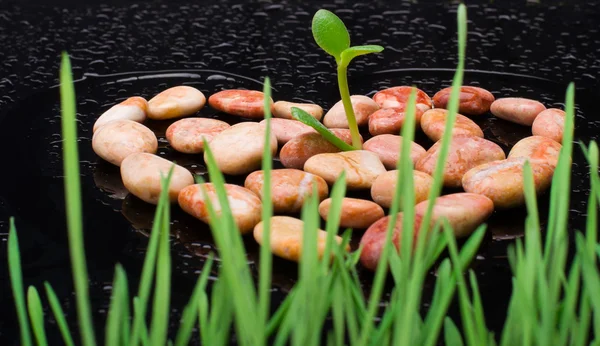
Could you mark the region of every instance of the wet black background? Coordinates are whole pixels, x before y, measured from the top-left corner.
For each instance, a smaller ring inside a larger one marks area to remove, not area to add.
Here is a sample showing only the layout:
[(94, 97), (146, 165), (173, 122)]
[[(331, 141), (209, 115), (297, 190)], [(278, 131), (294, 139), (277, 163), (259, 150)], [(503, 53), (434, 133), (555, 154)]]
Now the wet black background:
[[(260, 89), (258, 82), (266, 75), (272, 76), (275, 99), (313, 100), (327, 107), (337, 100), (333, 61), (316, 47), (310, 33), (310, 17), (320, 6), (336, 11), (349, 26), (353, 44), (379, 44), (386, 47), (385, 53), (358, 60), (352, 66), (350, 79), (352, 92), (367, 94), (386, 86), (414, 83), (431, 94), (449, 84), (456, 61), (455, 3), (408, 1), (321, 4), (317, 2), (220, 1), (216, 2), (155, 2), (111, 1), (95, 4), (61, 0), (50, 6), (40, 1), (21, 3), (0, 0), (0, 211), (0, 344), (16, 344), (17, 327), (6, 265), (6, 237), (8, 216), (15, 216), (21, 244), (25, 282), (41, 288), (43, 281), (50, 281), (63, 301), (70, 320), (74, 320), (62, 192), (59, 124), (56, 88), (60, 51), (70, 51), (77, 85), (80, 125), (86, 249), (96, 323), (102, 326), (114, 265), (118, 261), (125, 266), (131, 282), (135, 282), (143, 260), (145, 237), (134, 229), (144, 229), (153, 209), (129, 197), (122, 203), (118, 192), (105, 187), (114, 181), (116, 169), (98, 162), (89, 145), (92, 119), (116, 101), (134, 93), (149, 97), (168, 86), (186, 82), (209, 94), (221, 88), (242, 87)], [(600, 124), (596, 107), (600, 73), (600, 5), (594, 2), (559, 5), (520, 1), (468, 2), (469, 27), (466, 83), (480, 84), (500, 95), (537, 97), (547, 105), (561, 106), (567, 81), (576, 81), (578, 107), (577, 140), (598, 139)], [(523, 212), (511, 211), (495, 215), (493, 233), (486, 239), (476, 266), (491, 328), (501, 328), (511, 283), (504, 258), (506, 245), (519, 231)], [(176, 212), (173, 306), (180, 308), (187, 298), (200, 263), (188, 249), (203, 256), (209, 249), (210, 237), (194, 229), (198, 225)], [(584, 219), (586, 193), (585, 170), (580, 155), (575, 155), (574, 184), (571, 225), (580, 226)], [(480, 123), (487, 135), (506, 147), (528, 131), (491, 120)], [(278, 261), (275, 282), (282, 291), (291, 284), (294, 266)], [(202, 165), (191, 161), (183, 164), (197, 173), (202, 173)], [(47, 325), (50, 340), (57, 341), (56, 325)], [(172, 154), (163, 144), (159, 153), (167, 157)], [(152, 79), (130, 78), (160, 74)], [(254, 248), (249, 239), (250, 261)], [(159, 123), (153, 128), (160, 133)]]

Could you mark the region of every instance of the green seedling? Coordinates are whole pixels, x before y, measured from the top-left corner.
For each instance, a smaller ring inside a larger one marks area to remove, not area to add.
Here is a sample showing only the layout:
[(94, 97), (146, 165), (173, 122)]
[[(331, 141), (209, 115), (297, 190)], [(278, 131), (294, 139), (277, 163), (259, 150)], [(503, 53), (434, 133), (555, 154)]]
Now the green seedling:
[(362, 145), (356, 120), (351, 101), (347, 78), (347, 69), (350, 62), (355, 58), (362, 55), (381, 52), (384, 48), (378, 45), (350, 46), (350, 37), (346, 27), (340, 18), (333, 13), (327, 10), (321, 9), (315, 13), (312, 23), (312, 30), (313, 36), (317, 44), (326, 52), (334, 57), (337, 64), (338, 84), (342, 101), (348, 122), (352, 138), (352, 144), (355, 149), (361, 149)]

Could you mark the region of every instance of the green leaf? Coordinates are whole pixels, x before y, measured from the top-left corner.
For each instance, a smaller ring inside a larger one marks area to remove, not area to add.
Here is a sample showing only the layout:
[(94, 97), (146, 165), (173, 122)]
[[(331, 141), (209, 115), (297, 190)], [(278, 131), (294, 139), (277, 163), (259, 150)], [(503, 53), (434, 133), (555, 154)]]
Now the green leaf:
[(78, 318), (81, 338), (83, 346), (92, 346), (96, 344), (91, 311), (91, 305), (89, 295), (89, 283), (84, 246), (83, 232), (80, 177), (76, 112), (76, 101), (69, 56), (63, 51), (60, 72), (61, 123), (62, 127), (65, 201), (70, 256), (77, 303)]
[[(263, 91), (264, 97), (264, 115), (266, 123), (264, 145), (262, 161), (263, 178), (262, 205), (261, 220), (266, 220), (263, 224), (263, 241), (260, 249), (258, 298), (259, 310), (259, 317), (262, 329), (265, 330), (268, 323), (272, 276), (272, 256), (270, 243), (271, 231), (271, 226), (269, 221), (273, 214), (273, 207), (271, 179), (272, 163), (271, 142), (271, 110), (270, 106), (271, 94), (271, 83), (268, 77), (264, 81)], [(262, 333), (261, 337), (266, 337), (265, 333)], [(264, 338), (261, 342), (265, 342)]]
[(365, 45), (361, 46), (356, 46), (350, 47), (344, 50), (341, 54), (341, 64), (348, 64), (355, 58), (359, 56), (369, 54), (382, 52), (384, 49), (384, 47), (377, 45)]
[(350, 151), (355, 150), (354, 148), (340, 139), (332, 132), (321, 123), (312, 116), (305, 111), (301, 109), (296, 107), (292, 107), (291, 112), (292, 116), (297, 120), (313, 128), (320, 134), (328, 141), (337, 147), (341, 150), (346, 151)]
[(327, 10), (321, 9), (315, 13), (312, 23), (312, 30), (313, 36), (317, 44), (325, 51), (339, 60), (343, 51), (350, 47), (350, 37), (346, 27), (340, 18), (333, 13)]
[(125, 306), (121, 298), (124, 293), (125, 287), (127, 283), (126, 275), (121, 265), (117, 263), (115, 270), (115, 276), (113, 286), (112, 295), (107, 318), (105, 332), (105, 345), (109, 346), (112, 345), (118, 345), (120, 336), (119, 332), (121, 327), (122, 327), (130, 321), (124, 319), (124, 308)]
[[(176, 336), (175, 343), (176, 346), (184, 346), (189, 344), (189, 340), (191, 336), (192, 330), (197, 314), (201, 311), (198, 306), (200, 299), (206, 299), (206, 294), (205, 290), (209, 275), (211, 271), (213, 262), (213, 255), (211, 252), (201, 271), (201, 274), (197, 281), (196, 285), (187, 305), (185, 307), (182, 315), (181, 324)], [(200, 321), (205, 321), (206, 317), (206, 311), (201, 312), (204, 316), (200, 316)]]
[(14, 222), (14, 218), (10, 218), (10, 224), (8, 242), (8, 258), (9, 270), (15, 306), (20, 327), (21, 345), (28, 346), (32, 344), (31, 334), (30, 333), (29, 322), (27, 318), (26, 305), (24, 296), (23, 283), (21, 264), (18, 238)]
[(56, 294), (49, 283), (45, 282), (44, 284), (49, 304), (53, 313), (66, 346), (75, 346), (66, 321), (65, 315), (62, 309), (58, 298)]
[(38, 346), (46, 346), (48, 345), (44, 327), (44, 315), (42, 306), (40, 298), (37, 290), (33, 285), (28, 288), (27, 296), (28, 308), (33, 332)]
[(444, 335), (445, 345), (460, 346), (464, 345), (464, 343), (460, 333), (458, 329), (450, 317), (446, 317), (444, 321)]

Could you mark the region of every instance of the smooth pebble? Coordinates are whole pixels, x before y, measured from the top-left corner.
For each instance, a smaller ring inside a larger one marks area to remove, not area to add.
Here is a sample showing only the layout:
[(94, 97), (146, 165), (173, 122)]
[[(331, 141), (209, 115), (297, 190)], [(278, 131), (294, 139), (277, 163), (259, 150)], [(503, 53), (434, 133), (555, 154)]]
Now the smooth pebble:
[[(467, 192), (485, 195), (493, 201), (496, 208), (509, 208), (523, 205), (525, 200), (524, 195), (524, 185), (523, 178), (525, 158), (507, 158), (509, 159), (489, 162), (473, 168), (464, 175), (462, 181), (463, 188)], [(538, 194), (543, 192), (550, 186), (554, 169), (550, 164), (538, 162), (531, 162), (535, 189)]]
[[(344, 197), (342, 200), (341, 207), (340, 222), (339, 226), (346, 228), (365, 229), (367, 228), (376, 221), (384, 216), (384, 211), (379, 205), (371, 201), (361, 199)], [(333, 200), (329, 198), (322, 201), (319, 206), (319, 213), (324, 220), (329, 221), (328, 219), (330, 208)]]
[[(249, 173), (259, 168), (261, 164), (265, 140), (265, 127), (259, 124), (246, 122), (236, 124), (222, 131), (213, 138), (209, 145), (214, 156), (218, 169), (225, 174), (234, 175), (239, 175)], [(274, 156), (277, 150), (277, 140), (274, 134), (271, 134), (271, 151)], [(205, 152), (203, 160), (207, 161), (207, 155)]]
[(202, 92), (195, 88), (188, 86), (176, 86), (163, 91), (150, 100), (148, 102), (148, 118), (156, 120), (160, 120), (176, 118), (191, 115), (203, 108), (206, 102), (206, 98)]
[[(362, 95), (352, 95), (351, 100), (356, 120), (358, 126), (362, 126), (367, 125), (369, 116), (379, 109), (378, 104), (369, 97)], [(340, 100), (326, 113), (322, 123), (329, 128), (349, 128), (349, 126), (344, 107), (343, 102)]]
[[(433, 205), (431, 222), (432, 226), (443, 218), (447, 219), (448, 223), (452, 226), (454, 235), (458, 238), (466, 237), (473, 232), (490, 217), (494, 210), (494, 205), (492, 200), (483, 195), (471, 193), (455, 193), (438, 197)], [(429, 201), (418, 203), (415, 207), (415, 213), (424, 217), (428, 207)]]
[[(306, 133), (293, 138), (282, 147), (279, 154), (282, 165), (287, 168), (294, 168), (302, 170), (306, 161), (311, 157), (318, 154), (327, 153), (334, 153), (342, 151), (317, 133)], [(350, 145), (352, 144), (351, 135), (349, 129), (330, 129), (338, 138)]]
[(174, 167), (168, 191), (169, 199), (172, 203), (176, 201), (181, 190), (187, 186), (194, 184), (194, 179), (191, 173), (187, 169), (161, 157), (147, 153), (134, 153), (125, 158), (122, 163), (120, 169), (122, 180), (124, 185), (129, 192), (147, 203), (157, 204), (162, 190), (161, 178), (167, 177), (172, 166)]
[[(467, 86), (463, 86), (460, 88), (459, 101), (459, 107), (458, 112), (467, 115), (480, 115), (489, 111), (491, 104), (495, 101), (495, 97), (487, 90), (479, 87)], [(436, 93), (433, 98), (433, 103), (436, 108), (447, 108), (451, 93), (452, 87), (443, 89)]]
[(92, 141), (92, 147), (95, 153), (105, 160), (115, 165), (120, 166), (122, 161), (128, 156), (134, 153), (144, 152), (147, 153), (156, 153), (158, 146), (158, 142), (154, 133), (145, 126), (137, 122), (129, 120), (114, 120), (101, 127), (93, 134)]
[[(245, 234), (251, 232), (254, 227), (260, 222), (262, 205), (260, 199), (251, 191), (243, 187), (232, 184), (224, 184), (229, 205), (234, 219), (240, 233)], [(208, 224), (210, 220), (208, 205), (206, 197), (211, 204), (217, 216), (222, 215), (222, 210), (215, 187), (212, 183), (190, 185), (180, 192), (178, 200), (179, 206), (187, 213)]]
[(319, 154), (312, 157), (307, 160), (304, 166), (304, 170), (322, 177), (327, 183), (332, 185), (339, 177), (342, 172), (346, 171), (346, 181), (348, 189), (370, 189), (377, 176), (387, 171), (386, 170), (377, 155), (371, 152), (362, 150), (347, 151), (347, 152)]
[(315, 104), (307, 103), (296, 103), (284, 101), (276, 101), (273, 106), (273, 116), (279, 118), (295, 120), (291, 113), (291, 108), (295, 107), (305, 111), (312, 116), (317, 120), (321, 120), (323, 116), (323, 110), (321, 106)]
[[(313, 128), (299, 121), (295, 120), (275, 118), (270, 119), (271, 131), (277, 139), (279, 145), (283, 145), (289, 141), (293, 138), (306, 133), (317, 133)], [(262, 120), (260, 124), (266, 125), (266, 120)]]
[[(224, 90), (210, 96), (208, 102), (211, 107), (219, 111), (229, 114), (252, 119), (264, 119), (264, 102), (265, 94), (259, 91), (235, 89), (236, 90)], [(273, 102), (271, 98), (270, 102), (272, 107)]]
[[(451, 140), (443, 176), (444, 186), (449, 187), (460, 187), (463, 175), (470, 169), (487, 162), (505, 159), (505, 154), (501, 147), (490, 141), (478, 137), (461, 135), (453, 136)], [(438, 141), (419, 160), (416, 165), (417, 170), (433, 175), (434, 170), (438, 160), (442, 142)]]
[(508, 98), (501, 98), (494, 101), (491, 105), (490, 109), (492, 114), (499, 118), (519, 124), (527, 126), (531, 126), (538, 115), (547, 108), (541, 103), (537, 101), (524, 98), (516, 98), (510, 97)]
[[(444, 109), (432, 109), (424, 113), (421, 119), (421, 127), (424, 133), (434, 142), (441, 140), (445, 131), (446, 121), (448, 115), (448, 111)], [(484, 136), (483, 132), (479, 126), (472, 120), (460, 114), (456, 114), (456, 117), (454, 125), (452, 129), (452, 135), (469, 135), (483, 138)]]
[[(380, 174), (375, 180), (371, 188), (371, 197), (376, 203), (385, 208), (390, 208), (397, 188), (398, 170), (393, 170)], [(414, 188), (415, 204), (427, 199), (432, 185), (433, 185), (433, 179), (429, 174), (414, 170), (413, 173), (413, 184)], [(400, 200), (399, 210), (403, 210), (402, 202)]]
[[(397, 163), (400, 158), (401, 147), (403, 138), (400, 136), (387, 134), (375, 136), (365, 142), (362, 149), (376, 153), (384, 165), (388, 169), (394, 169), (397, 167)], [(415, 164), (426, 151), (422, 146), (414, 142), (411, 142), (410, 151), (410, 155), (411, 161)]]
[[(296, 213), (300, 211), (307, 197), (313, 194), (313, 188), (316, 188), (319, 202), (327, 197), (329, 189), (327, 184), (323, 178), (310, 173), (295, 169), (275, 169), (271, 171), (271, 198), (275, 213)], [(245, 180), (244, 186), (251, 191), (263, 199), (264, 175), (264, 171), (260, 170), (249, 174)]]
[[(269, 220), (270, 224), (270, 245), (272, 253), (277, 256), (288, 260), (297, 262), (301, 259), (304, 233), (304, 222), (296, 218), (285, 216), (274, 216)], [(317, 246), (316, 251), (319, 257), (323, 257), (327, 240), (327, 233), (319, 228), (317, 235)], [(264, 233), (263, 227), (264, 221), (262, 221), (255, 226), (253, 234), (256, 241), (262, 245)], [(340, 245), (343, 239), (335, 235), (335, 241)]]
[(522, 139), (514, 145), (509, 153), (508, 158), (516, 158), (521, 157), (529, 159), (531, 161), (547, 163), (554, 167), (557, 166), (559, 156), (562, 145), (559, 143), (549, 138), (540, 136), (531, 136)]
[(129, 120), (141, 123), (145, 121), (148, 107), (148, 102), (142, 97), (134, 96), (136, 97), (131, 97), (105, 111), (95, 122), (93, 128), (93, 132), (110, 121), (119, 120)]
[[(378, 92), (373, 96), (374, 101), (382, 108), (403, 108), (408, 102), (409, 97), (412, 91), (413, 87), (407, 86), (399, 86), (385, 89)], [(425, 92), (416, 88), (416, 108), (424, 112), (432, 107), (432, 100)]]
[(178, 152), (190, 154), (197, 154), (203, 152), (204, 144), (204, 140), (210, 142), (217, 134), (230, 127), (227, 123), (219, 120), (206, 118), (187, 118), (176, 121), (167, 128), (166, 133), (166, 138), (171, 146)]
[(565, 112), (559, 109), (554, 108), (550, 108), (545, 110), (538, 114), (534, 121), (532, 125), (532, 134), (538, 136), (542, 136), (547, 137), (556, 141), (557, 142), (562, 143), (563, 134), (564, 130)]
[[(368, 120), (369, 133), (374, 136), (384, 134), (391, 134), (398, 135), (404, 124), (406, 115), (406, 108), (404, 104), (396, 108), (384, 108), (372, 113)], [(415, 108), (415, 125), (419, 126), (423, 112), (421, 109)]]
[[(484, 196), (466, 193), (458, 193), (439, 197), (433, 207), (432, 220), (429, 227), (429, 231), (433, 230), (436, 222), (445, 218), (452, 227), (456, 237), (464, 237), (471, 233), (490, 216), (493, 211), (493, 205), (489, 199)], [(360, 241), (362, 248), (360, 259), (362, 265), (371, 271), (375, 271), (381, 257), (385, 243), (388, 225), (390, 221), (390, 216), (386, 216), (373, 223), (365, 232)], [(427, 200), (415, 206), (415, 214), (412, 233), (412, 247), (416, 247), (420, 228), (427, 208)], [(398, 252), (400, 250), (403, 231), (403, 213), (398, 213), (392, 233), (392, 243)]]

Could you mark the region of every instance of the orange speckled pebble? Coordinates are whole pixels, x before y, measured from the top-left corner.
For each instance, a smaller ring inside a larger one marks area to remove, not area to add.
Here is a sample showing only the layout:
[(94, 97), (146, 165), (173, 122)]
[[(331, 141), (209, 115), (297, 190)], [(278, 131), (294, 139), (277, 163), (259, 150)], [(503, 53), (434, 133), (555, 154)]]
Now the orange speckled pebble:
[[(365, 229), (384, 216), (384, 211), (379, 205), (371, 201), (353, 198), (343, 198), (342, 203), (340, 219), (340, 227), (346, 227), (360, 229)], [(329, 198), (319, 204), (319, 213), (324, 220), (328, 220), (328, 216), (332, 200)]]
[[(215, 109), (222, 112), (246, 118), (255, 119), (264, 119), (264, 102), (265, 94), (259, 91), (249, 90), (224, 90), (210, 96), (208, 100), (210, 106)], [(270, 101), (271, 105), (273, 104), (272, 98)]]
[(502, 119), (526, 126), (531, 126), (538, 115), (547, 108), (541, 103), (537, 101), (523, 98), (500, 98), (493, 102), (490, 108), (492, 114)]
[(93, 134), (92, 141), (92, 147), (95, 153), (105, 160), (115, 165), (120, 166), (122, 161), (128, 156), (136, 152), (156, 153), (158, 146), (158, 142), (154, 133), (144, 125), (130, 120), (114, 120), (101, 127)]
[[(448, 111), (444, 109), (435, 108), (424, 113), (421, 119), (421, 127), (424, 133), (433, 141), (439, 141), (442, 137), (444, 133)], [(484, 136), (483, 132), (479, 126), (470, 119), (460, 114), (456, 114), (456, 119), (452, 131), (453, 136), (456, 135), (469, 135), (483, 138)]]
[[(387, 228), (390, 221), (390, 216), (385, 216), (374, 223), (366, 230), (361, 239), (362, 251), (360, 255), (360, 261), (363, 266), (371, 271), (375, 271), (379, 262), (385, 243)], [(398, 252), (401, 246), (402, 227), (403, 213), (398, 213), (396, 221), (392, 232), (392, 243), (395, 247)], [(422, 217), (419, 215), (415, 215), (413, 237), (413, 245), (416, 243), (418, 235), (418, 231), (422, 221)]]
[[(273, 216), (270, 221), (270, 244), (272, 253), (277, 256), (288, 260), (297, 262), (300, 260), (302, 253), (304, 223), (300, 220), (292, 217), (284, 216)], [(325, 249), (327, 237), (327, 233), (322, 230), (318, 230), (317, 237), (317, 253), (319, 257), (323, 256)], [(255, 226), (253, 234), (255, 239), (261, 245), (263, 241), (263, 220)], [(335, 241), (340, 245), (343, 239), (335, 235)]]
[[(396, 108), (387, 108), (381, 109), (370, 115), (368, 122), (369, 128), (369, 132), (371, 135), (390, 134), (399, 134), (405, 120), (405, 106), (404, 104)], [(416, 126), (419, 126), (423, 112), (422, 110), (417, 108), (415, 111), (415, 122)]]
[[(288, 142), (293, 138), (306, 133), (316, 133), (316, 131), (311, 127), (299, 121), (295, 120), (284, 119), (276, 118), (272, 118), (270, 123), (271, 125), (271, 132), (277, 137), (278, 144), (282, 145)], [(260, 124), (266, 125), (266, 120), (262, 120)]]
[[(225, 184), (226, 193), (233, 217), (239, 229), (240, 233), (244, 234), (248, 233), (260, 222), (261, 214), (261, 201), (253, 192), (241, 186), (230, 184)], [(179, 206), (187, 213), (208, 224), (209, 218), (206, 196), (208, 197), (216, 214), (221, 215), (222, 211), (213, 183), (206, 183), (204, 184), (196, 184), (188, 186), (181, 191), (178, 198)]]
[[(443, 176), (445, 187), (460, 187), (463, 175), (470, 169), (487, 162), (504, 159), (505, 155), (502, 149), (496, 144), (482, 138), (471, 136), (458, 135), (451, 138), (450, 146)], [(417, 163), (416, 169), (432, 175), (435, 169), (441, 147), (441, 142), (437, 141)]]
[[(526, 158), (507, 158), (509, 159), (489, 162), (478, 166), (468, 171), (464, 176), (462, 180), (464, 191), (484, 195), (493, 200), (495, 208), (507, 208), (519, 206), (524, 204), (524, 200), (523, 167), (526, 161)], [(531, 162), (536, 192), (540, 193), (546, 190), (550, 186), (554, 169), (550, 164), (538, 162)]]
[[(358, 127), (359, 126), (367, 125), (369, 116), (379, 109), (378, 104), (369, 97), (361, 95), (351, 95), (351, 101)], [(326, 113), (322, 123), (329, 128), (349, 128), (349, 127), (343, 102), (340, 100)]]
[[(490, 217), (494, 209), (493, 201), (487, 197), (483, 195), (471, 193), (455, 193), (438, 197), (435, 201), (432, 213), (432, 226), (443, 218), (446, 218), (453, 229), (454, 234), (458, 238), (464, 237), (469, 235), (486, 220)], [(415, 213), (424, 216), (428, 206), (428, 201), (423, 201), (415, 206)]]
[[(296, 213), (300, 211), (306, 198), (312, 194), (314, 188), (316, 188), (319, 201), (325, 199), (328, 194), (328, 185), (321, 177), (296, 169), (275, 169), (271, 171), (271, 197), (275, 213)], [(262, 196), (264, 184), (264, 172), (261, 170), (249, 174), (245, 180), (244, 186), (259, 196), (262, 201)]]
[(323, 110), (321, 106), (315, 104), (307, 103), (296, 103), (284, 101), (276, 101), (273, 106), (273, 116), (279, 118), (294, 120), (294, 119), (291, 113), (291, 108), (295, 107), (305, 111), (316, 119), (320, 121), (323, 116)]
[[(408, 100), (413, 87), (407, 86), (400, 86), (398, 87), (393, 87), (379, 91), (373, 97), (374, 101), (382, 108), (400, 108), (405, 106)], [(423, 91), (419, 89), (416, 89), (416, 107), (424, 112), (432, 108), (432, 104), (431, 98)]]
[(547, 137), (556, 141), (562, 143), (564, 128), (565, 112), (559, 109), (554, 108), (550, 108), (539, 113), (535, 119), (532, 126), (532, 134), (538, 136), (542, 136)]
[(148, 103), (144, 98), (135, 96), (137, 97), (131, 97), (105, 111), (95, 122), (93, 128), (93, 133), (100, 127), (111, 121), (118, 120), (129, 120), (141, 123), (146, 119), (146, 114), (148, 107)]
[(178, 152), (190, 154), (203, 153), (204, 140), (210, 142), (214, 136), (231, 126), (227, 123), (219, 120), (206, 118), (187, 118), (176, 121), (167, 128), (166, 137), (172, 147)]
[[(323, 153), (334, 153), (342, 151), (317, 133), (306, 133), (293, 138), (282, 147), (280, 151), (280, 160), (284, 167), (289, 168), (294, 168), (302, 170), (306, 161), (312, 156)], [(348, 144), (352, 145), (351, 135), (349, 129), (331, 129), (332, 132), (339, 138)]]
[[(371, 188), (371, 196), (374, 201), (381, 206), (389, 209), (396, 191), (398, 175), (398, 170), (392, 170), (379, 175), (375, 180)], [(413, 181), (415, 199), (415, 203), (418, 203), (427, 199), (431, 187), (433, 183), (433, 179), (429, 174), (414, 170), (413, 173), (414, 180)], [(403, 210), (402, 203), (400, 203), (399, 208), (399, 210)]]
[(162, 92), (157, 95), (148, 102), (148, 117), (151, 119), (159, 120), (175, 118), (191, 115), (199, 111), (206, 104), (206, 98), (202, 92), (190, 86), (176, 86)]
[[(388, 169), (395, 169), (400, 156), (402, 140), (401, 136), (386, 134), (375, 136), (365, 142), (363, 148), (368, 151), (376, 153), (384, 165)], [(426, 151), (423, 147), (413, 141), (411, 144), (410, 153), (411, 161), (415, 164), (418, 160)]]
[[(250, 122), (246, 122), (236, 124), (224, 130), (215, 136), (209, 144), (215, 159), (217, 166), (223, 173), (231, 175), (237, 175), (249, 173), (259, 168), (261, 164), (265, 140), (265, 128), (261, 124)], [(277, 150), (277, 140), (274, 134), (271, 132), (270, 147), (271, 151), (274, 155)], [(207, 157), (205, 152), (204, 158), (205, 162)]]
[[(488, 91), (482, 88), (470, 86), (462, 86), (460, 90), (459, 103), (459, 108), (458, 112), (467, 115), (480, 115), (489, 111), (491, 104), (495, 101), (495, 97)], [(443, 89), (436, 93), (433, 98), (433, 103), (436, 108), (447, 108), (451, 93), (452, 87)]]
[(174, 203), (177, 199), (180, 191), (187, 186), (192, 185), (194, 181), (192, 174), (182, 166), (177, 165), (170, 161), (155, 155), (147, 153), (135, 153), (127, 157), (121, 164), (120, 171), (124, 186), (132, 194), (148, 203), (157, 204), (162, 188), (161, 178), (167, 176), (172, 166), (174, 166), (169, 187), (169, 200)]
[(521, 157), (526, 158), (532, 161), (540, 162), (549, 164), (554, 167), (556, 167), (562, 145), (555, 141), (549, 138), (540, 136), (530, 136), (522, 139), (514, 145), (507, 158), (516, 158)]
[[(464, 237), (471, 233), (493, 213), (493, 203), (485, 196), (467, 193), (458, 193), (439, 197), (434, 205), (430, 230), (434, 228), (436, 222), (443, 218), (447, 219), (457, 237)], [(373, 271), (377, 268), (385, 242), (387, 227), (389, 223), (389, 215), (372, 224), (366, 231), (360, 242), (363, 248), (361, 254), (360, 261), (365, 268)], [(418, 240), (418, 232), (425, 214), (428, 202), (424, 201), (415, 206), (415, 219), (413, 233), (413, 248)], [(401, 246), (403, 213), (399, 213), (392, 234), (392, 242), (398, 252)]]
[(304, 170), (322, 177), (329, 184), (333, 184), (339, 177), (342, 172), (346, 171), (346, 180), (348, 189), (370, 189), (372, 184), (379, 175), (387, 171), (385, 168), (377, 156), (377, 155), (371, 152), (362, 150), (356, 150), (347, 152), (319, 154), (312, 157), (307, 160), (304, 166)]

